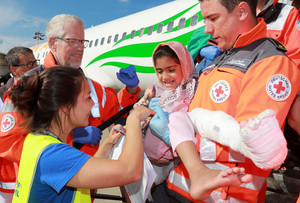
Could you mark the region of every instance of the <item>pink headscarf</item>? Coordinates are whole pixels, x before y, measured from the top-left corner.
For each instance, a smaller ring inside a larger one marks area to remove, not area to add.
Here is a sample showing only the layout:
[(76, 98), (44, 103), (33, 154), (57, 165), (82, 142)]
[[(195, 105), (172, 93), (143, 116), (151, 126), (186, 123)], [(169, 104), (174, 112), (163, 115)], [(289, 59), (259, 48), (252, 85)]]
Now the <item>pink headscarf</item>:
[[(187, 82), (188, 78), (190, 79), (193, 78), (197, 78), (197, 72), (195, 68), (193, 60), (190, 53), (182, 43), (175, 41), (167, 41), (169, 42), (161, 43), (154, 49), (153, 54), (156, 52), (159, 47), (163, 46), (167, 46), (171, 48), (176, 54), (178, 57), (182, 68), (183, 80), (183, 84)], [(152, 56), (153, 65), (154, 64), (154, 60)]]
[[(166, 90), (161, 83), (158, 86), (160, 90), (161, 96), (160, 103), (164, 111), (172, 112), (177, 111), (187, 111), (188, 106), (194, 94), (196, 80), (198, 76), (194, 64), (193, 60), (189, 52), (183, 44), (179, 42), (175, 41), (171, 41), (159, 44), (154, 50), (153, 55), (159, 47), (164, 46), (168, 46), (175, 52), (178, 57), (182, 70), (183, 78), (180, 84), (175, 90)], [(152, 56), (152, 58), (154, 64), (154, 60)]]

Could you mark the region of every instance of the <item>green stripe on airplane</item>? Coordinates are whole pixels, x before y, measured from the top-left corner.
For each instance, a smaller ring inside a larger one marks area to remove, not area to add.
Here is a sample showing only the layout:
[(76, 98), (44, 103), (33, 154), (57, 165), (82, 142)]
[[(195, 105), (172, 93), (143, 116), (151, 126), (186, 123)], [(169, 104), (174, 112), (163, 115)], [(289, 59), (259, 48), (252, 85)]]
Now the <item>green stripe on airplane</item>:
[[(91, 61), (85, 68), (86, 68), (96, 62), (105, 59), (110, 58), (112, 63), (114, 57), (139, 57), (137, 58), (146, 57), (152, 57), (152, 53), (155, 47), (160, 43), (166, 42), (165, 41), (161, 41), (159, 42), (136, 44), (129, 45), (112, 50), (104, 53), (100, 55)], [(189, 42), (194, 31), (194, 30), (189, 32), (171, 39), (166, 40), (169, 41), (179, 41), (185, 45)], [(143, 69), (139, 69), (141, 70), (136, 70), (137, 72), (144, 73)], [(115, 66), (121, 68), (127, 68), (122, 66), (119, 66)], [(146, 72), (149, 73), (154, 73), (154, 69), (152, 69), (152, 72)], [(99, 67), (103, 67), (104, 65), (103, 64)], [(107, 62), (106, 65), (110, 62)], [(136, 64), (131, 64), (134, 65)]]
[[(154, 73), (155, 71), (154, 72), (154, 67), (144, 66), (134, 65), (136, 70), (136, 72), (145, 73)], [(122, 69), (124, 69), (130, 65), (131, 65), (131, 64), (119, 62), (108, 62), (103, 64), (99, 67), (108, 66), (113, 66), (118, 67)]]
[[(158, 42), (134, 44), (133, 44), (118, 48), (104, 53), (98, 56), (91, 61), (85, 68), (86, 68), (95, 63), (101, 60), (105, 59), (109, 59), (111, 60), (101, 65), (100, 67), (107, 66), (114, 66), (120, 68), (125, 68), (130, 64), (114, 61), (113, 57), (130, 57), (143, 58), (152, 57), (152, 53), (154, 49), (159, 43), (162, 43), (166, 41), (162, 41)], [(157, 30), (158, 25), (162, 23), (165, 25), (167, 25), (169, 21), (174, 20), (178, 18), (199, 4), (197, 3), (189, 8), (163, 21), (154, 25), (153, 32)], [(179, 41), (186, 46), (190, 40), (194, 30), (189, 32), (167, 40), (168, 41)], [(136, 66), (136, 72), (143, 73), (155, 73), (154, 69), (153, 67), (141, 66), (135, 64), (131, 64)], [(174, 28), (172, 31), (163, 33), (164, 34), (174, 33), (180, 29)], [(199, 16), (198, 22), (203, 20), (200, 10), (198, 13), (200, 17)], [(191, 17), (186, 22), (185, 28), (190, 25)], [(126, 40), (130, 39), (130, 34), (126, 35)], [(149, 28), (147, 27), (144, 32), (146, 35)], [(120, 40), (113, 45), (119, 44), (123, 40)], [(139, 31), (135, 33), (139, 35)]]

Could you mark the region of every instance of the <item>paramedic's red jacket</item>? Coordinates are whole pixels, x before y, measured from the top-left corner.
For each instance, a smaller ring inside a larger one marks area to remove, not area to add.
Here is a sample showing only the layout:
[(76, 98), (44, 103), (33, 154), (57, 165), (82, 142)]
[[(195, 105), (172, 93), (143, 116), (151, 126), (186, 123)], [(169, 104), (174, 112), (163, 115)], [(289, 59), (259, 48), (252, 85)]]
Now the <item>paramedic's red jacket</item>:
[(267, 25), (267, 36), (275, 39), (281, 42), (285, 46), (287, 50), (286, 54), (294, 61), (300, 69), (300, 15), (296, 8), (292, 6), (282, 3), (278, 3), (278, 0), (269, 0), (266, 5), (263, 9), (258, 16), (264, 18)]
[[(265, 109), (273, 109), (276, 113), (280, 126), (283, 126), (287, 114), (295, 96), (299, 92), (300, 86), (300, 72), (294, 62), (283, 54), (283, 52), (276, 51), (275, 47), (280, 50), (285, 48), (272, 39), (265, 39), (266, 35), (266, 23), (259, 18), (259, 24), (249, 32), (241, 35), (234, 44), (233, 48), (225, 52), (214, 60), (203, 72), (199, 77), (197, 89), (194, 97), (189, 107), (189, 111), (197, 107), (199, 107), (210, 110), (220, 110), (225, 112), (232, 116), (239, 122), (246, 120), (257, 115)], [(216, 143), (213, 149), (216, 150), (207, 152), (215, 154), (215, 160), (208, 162), (218, 169), (224, 169), (224, 167), (233, 167), (237, 166), (245, 168), (245, 173), (253, 174), (256, 181), (236, 187), (225, 187), (214, 191), (218, 198), (226, 199), (230, 198), (234, 198), (239, 201), (250, 202), (255, 202), (257, 201), (264, 182), (271, 171), (264, 171), (256, 167), (251, 160), (247, 158), (244, 162), (238, 162), (231, 156), (231, 152), (229, 148)], [(169, 188), (193, 201), (185, 185), (189, 177), (183, 164), (181, 164), (171, 172), (167, 181)], [(200, 136), (197, 134), (198, 143), (197, 149), (200, 154)]]

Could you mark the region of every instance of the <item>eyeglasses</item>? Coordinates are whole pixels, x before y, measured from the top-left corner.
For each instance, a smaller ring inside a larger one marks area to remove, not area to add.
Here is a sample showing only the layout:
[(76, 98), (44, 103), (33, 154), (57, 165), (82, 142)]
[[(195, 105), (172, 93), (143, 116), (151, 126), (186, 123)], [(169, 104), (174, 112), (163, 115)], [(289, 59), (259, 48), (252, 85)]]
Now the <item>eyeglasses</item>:
[(28, 66), (26, 67), (30, 69), (33, 68), (34, 65), (38, 65), (37, 66), (39, 65), (39, 60), (34, 60), (36, 61), (30, 61), (26, 63), (22, 64), (17, 64), (12, 66), (16, 67), (23, 66)]
[(89, 40), (82, 40), (71, 38), (53, 37), (56, 39), (58, 39), (63, 40), (67, 42), (69, 46), (74, 47), (76, 45), (84, 45), (84, 43), (89, 43)]

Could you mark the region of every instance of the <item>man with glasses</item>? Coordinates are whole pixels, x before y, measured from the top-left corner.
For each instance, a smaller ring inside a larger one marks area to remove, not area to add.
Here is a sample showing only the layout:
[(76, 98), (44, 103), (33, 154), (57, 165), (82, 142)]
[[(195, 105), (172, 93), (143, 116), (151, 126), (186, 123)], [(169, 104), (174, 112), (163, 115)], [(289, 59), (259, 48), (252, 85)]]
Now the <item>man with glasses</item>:
[[(119, 73), (117, 73), (118, 79), (126, 85), (126, 87), (119, 91), (117, 95), (114, 94), (115, 90), (109, 87), (102, 87), (99, 83), (88, 78), (88, 81), (91, 88), (91, 96), (95, 104), (92, 108), (90, 122), (88, 127), (76, 129), (73, 130), (74, 138), (73, 143), (92, 144), (97, 146), (84, 145), (81, 150), (91, 155), (92, 155), (96, 152), (98, 143), (101, 137), (102, 132), (97, 128), (91, 126), (98, 126), (119, 111), (118, 110), (135, 103), (137, 101), (140, 90), (138, 86), (139, 81), (133, 66), (129, 66), (127, 69), (121, 69)], [(84, 24), (82, 20), (76, 16), (72, 15), (61, 14), (52, 18), (48, 24), (46, 35), (48, 38), (48, 44), (51, 51), (46, 57), (44, 61), (44, 66), (47, 68), (59, 65), (66, 66), (70, 66), (74, 68), (80, 68), (84, 50), (84, 44), (89, 42), (84, 37)], [(69, 144), (72, 144), (70, 137), (69, 138)]]
[(0, 95), (2, 100), (3, 100), (3, 96), (6, 91), (13, 85), (14, 81), (22, 76), (27, 71), (37, 67), (38, 65), (38, 60), (36, 60), (31, 49), (26, 47), (15, 47), (8, 51), (8, 52), (5, 58), (13, 76), (13, 77), (9, 79), (5, 85), (0, 88)]

